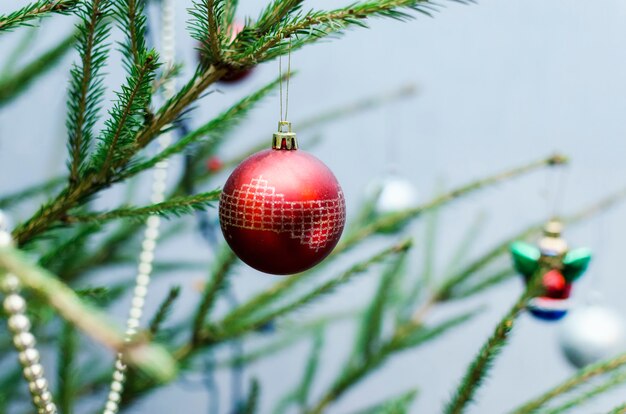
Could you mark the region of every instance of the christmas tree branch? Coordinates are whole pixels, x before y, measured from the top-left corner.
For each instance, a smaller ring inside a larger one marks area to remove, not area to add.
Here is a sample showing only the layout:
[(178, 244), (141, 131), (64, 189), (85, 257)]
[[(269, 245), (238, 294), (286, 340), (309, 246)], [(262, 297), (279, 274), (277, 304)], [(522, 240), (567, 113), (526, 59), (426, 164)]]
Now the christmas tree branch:
[(615, 374), (606, 381), (574, 397), (562, 404), (545, 412), (545, 414), (563, 414), (571, 409), (579, 407), (593, 398), (601, 394), (618, 386), (623, 385), (626, 381), (626, 370), (623, 370)]
[(536, 412), (548, 402), (559, 396), (569, 392), (593, 379), (626, 366), (626, 352), (617, 357), (591, 365), (580, 370), (576, 374), (565, 381), (549, 390), (540, 396), (524, 404), (518, 408), (512, 411), (512, 414), (528, 414)]
[(320, 414), (326, 411), (327, 407), (369, 374), (380, 366), (391, 356), (397, 352), (420, 345), (437, 338), (454, 328), (470, 320), (477, 312), (470, 312), (451, 318), (433, 327), (413, 326), (405, 324), (398, 326), (391, 337), (380, 348), (378, 352), (356, 364), (349, 364), (334, 384), (322, 396), (314, 406), (304, 412), (308, 414)]
[(242, 334), (276, 319), (281, 316), (291, 312), (333, 291), (340, 286), (348, 282), (355, 276), (364, 272), (374, 265), (388, 258), (390, 255), (401, 254), (411, 248), (412, 244), (411, 240), (405, 240), (372, 256), (367, 259), (352, 266), (338, 277), (330, 280), (311, 290), (305, 294), (287, 304), (270, 311), (266, 312), (261, 316), (254, 318), (252, 314), (246, 318), (233, 318), (232, 313), (226, 316), (222, 322), (210, 328), (209, 332), (205, 333), (204, 340), (209, 342), (220, 341)]
[(623, 403), (608, 412), (607, 414), (626, 414), (626, 403)]
[(472, 362), (450, 402), (446, 406), (444, 412), (447, 414), (461, 414), (466, 410), (467, 406), (473, 399), (476, 392), (483, 382), (495, 359), (499, 355), (506, 343), (513, 329), (514, 324), (518, 316), (523, 312), (526, 307), (528, 300), (536, 296), (542, 290), (541, 281), (545, 269), (540, 269), (531, 279), (528, 286), (519, 298), (497, 325), (494, 331)]
[(152, 337), (156, 336), (160, 330), (163, 324), (171, 312), (174, 304), (179, 297), (181, 292), (180, 286), (176, 286), (171, 288), (166, 297), (158, 308), (157, 311), (151, 320), (149, 324), (149, 331)]
[(28, 5), (20, 9), (5, 15), (0, 15), (0, 32), (11, 30), (17, 27), (29, 24), (33, 20), (44, 17), (52, 13), (67, 14), (81, 2), (78, 0), (39, 0)]
[(0, 107), (7, 104), (27, 90), (31, 84), (49, 71), (65, 56), (75, 43), (75, 34), (72, 34), (53, 46), (31, 61), (9, 75), (4, 76), (0, 81)]
[(393, 397), (382, 403), (376, 404), (377, 405), (352, 413), (355, 414), (404, 414), (410, 412), (410, 407), (418, 394), (418, 389), (413, 389), (395, 397)]
[(34, 291), (59, 313), (61, 317), (87, 334), (100, 343), (117, 352), (124, 352), (128, 362), (137, 367), (158, 382), (168, 381), (174, 378), (176, 370), (173, 360), (162, 348), (142, 342), (126, 342), (122, 333), (112, 325), (107, 316), (93, 307), (82, 302), (73, 290), (58, 280), (58, 278), (45, 270), (31, 264), (25, 255), (17, 250), (10, 248), (0, 249), (0, 268), (17, 276), (24, 286)]
[(83, 222), (95, 222), (100, 223), (116, 219), (125, 218), (130, 218), (138, 220), (142, 220), (152, 215), (158, 215), (165, 218), (178, 217), (197, 211), (204, 211), (212, 205), (212, 203), (218, 200), (221, 192), (219, 189), (214, 191), (187, 196), (173, 197), (163, 202), (143, 207), (129, 207), (121, 208), (106, 212), (84, 214), (68, 215), (64, 220), (70, 223)]
[(200, 345), (202, 332), (208, 317), (217, 299), (219, 293), (225, 286), (227, 277), (238, 258), (229, 247), (224, 247), (215, 263), (211, 278), (205, 286), (202, 299), (193, 318), (192, 336), (191, 343), (196, 346)]
[(63, 322), (59, 347), (59, 359), (58, 370), (59, 388), (57, 400), (59, 407), (63, 413), (71, 414), (73, 412), (74, 402), (76, 397), (75, 392), (76, 383), (75, 378), (76, 360), (79, 342), (74, 328), (69, 322)]
[(94, 0), (96, 1), (82, 3), (76, 11), (83, 22), (78, 26), (77, 40), (80, 57), (80, 66), (76, 65), (70, 71), (71, 78), (67, 104), (68, 109), (66, 125), (68, 130), (68, 139), (70, 183), (75, 184), (78, 180), (93, 139), (93, 128), (98, 119), (98, 115), (104, 91), (102, 70), (106, 62), (108, 54), (107, 42), (110, 30), (110, 26), (108, 17), (110, 6), (108, 0)]

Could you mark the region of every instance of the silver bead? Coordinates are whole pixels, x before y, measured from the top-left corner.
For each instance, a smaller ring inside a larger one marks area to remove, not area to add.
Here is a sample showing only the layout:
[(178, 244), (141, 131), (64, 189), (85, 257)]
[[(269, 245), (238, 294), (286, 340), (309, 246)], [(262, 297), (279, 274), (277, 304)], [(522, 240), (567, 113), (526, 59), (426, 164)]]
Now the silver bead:
[(47, 414), (53, 414), (57, 413), (57, 409), (55, 404), (51, 402), (52, 403), (48, 403), (44, 408), (44, 412)]
[(40, 358), (40, 356), (38, 350), (33, 348), (28, 348), (30, 349), (26, 349), (19, 353), (19, 360), (21, 364), (21, 365), (26, 366), (38, 363)]
[(113, 375), (113, 379), (121, 383), (125, 380), (125, 376), (123, 372), (117, 371), (115, 371)]
[(4, 278), (1, 278), (1, 287), (3, 291), (9, 293), (13, 293), (20, 289), (20, 283), (18, 278), (14, 275), (10, 273), (9, 273), (4, 276)]
[(35, 380), (30, 382), (29, 383), (29, 388), (30, 392), (34, 395), (40, 395), (46, 391), (47, 391), (48, 385), (47, 380), (44, 378), (39, 378)]
[(112, 391), (110, 391), (108, 396), (108, 400), (113, 402), (117, 403), (121, 400), (121, 396), (118, 392)]
[(13, 245), (13, 239), (11, 235), (8, 231), (2, 230), (0, 230), (0, 248), (3, 248), (8, 247)]
[(111, 390), (117, 392), (117, 393), (121, 393), (123, 389), (121, 382), (117, 381), (113, 381), (111, 385)]
[(25, 369), (24, 367), (24, 375), (27, 380), (32, 381), (33, 381), (43, 376), (44, 372), (42, 365), (37, 363), (26, 367)]
[(118, 411), (118, 407), (117, 403), (110, 401), (108, 401), (105, 406), (105, 409), (115, 413)]
[(29, 319), (25, 315), (20, 313), (21, 314), (16, 314), (11, 316), (8, 320), (8, 325), (10, 330), (15, 333), (24, 332), (29, 331), (31, 326)]
[(9, 295), (4, 299), (3, 304), (5, 311), (10, 314), (23, 313), (26, 308), (26, 303), (24, 299), (19, 295), (14, 293)]
[(48, 392), (47, 390), (38, 395), (33, 397), (33, 402), (38, 406), (44, 406), (49, 403), (52, 402), (52, 395), (49, 390)]
[(126, 366), (122, 361), (118, 359), (115, 363), (115, 368), (120, 371), (126, 370)]
[(13, 339), (14, 345), (19, 350), (25, 350), (29, 348), (33, 348), (36, 342), (34, 336), (29, 332), (22, 332), (15, 335)]

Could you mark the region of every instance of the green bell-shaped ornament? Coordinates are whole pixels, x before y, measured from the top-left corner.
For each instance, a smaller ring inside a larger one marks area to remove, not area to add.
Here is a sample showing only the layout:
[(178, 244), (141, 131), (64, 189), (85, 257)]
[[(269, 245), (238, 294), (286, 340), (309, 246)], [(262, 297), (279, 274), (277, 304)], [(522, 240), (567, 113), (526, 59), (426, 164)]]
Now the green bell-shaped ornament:
[(539, 249), (534, 245), (524, 242), (518, 241), (511, 244), (510, 249), (513, 259), (514, 269), (527, 278), (531, 277), (539, 267), (539, 261), (541, 254)]
[(586, 248), (578, 248), (570, 251), (563, 257), (563, 275), (567, 281), (571, 283), (579, 278), (586, 270), (592, 258), (592, 253), (590, 249)]

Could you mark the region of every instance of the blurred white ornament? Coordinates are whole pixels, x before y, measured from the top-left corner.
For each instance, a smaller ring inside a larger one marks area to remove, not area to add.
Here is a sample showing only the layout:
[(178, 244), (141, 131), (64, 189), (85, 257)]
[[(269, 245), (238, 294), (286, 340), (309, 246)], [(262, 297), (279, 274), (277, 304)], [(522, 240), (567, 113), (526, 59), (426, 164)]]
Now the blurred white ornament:
[(411, 182), (397, 175), (389, 175), (374, 185), (374, 189), (378, 196), (375, 207), (377, 214), (387, 214), (394, 213), (409, 209), (416, 206), (418, 198), (416, 189)]
[(608, 308), (598, 305), (590, 305), (573, 311), (563, 323), (559, 333), (559, 341), (561, 349), (568, 361), (577, 368), (581, 368), (585, 366), (613, 356), (623, 350), (624, 340), (624, 323), (620, 315)]

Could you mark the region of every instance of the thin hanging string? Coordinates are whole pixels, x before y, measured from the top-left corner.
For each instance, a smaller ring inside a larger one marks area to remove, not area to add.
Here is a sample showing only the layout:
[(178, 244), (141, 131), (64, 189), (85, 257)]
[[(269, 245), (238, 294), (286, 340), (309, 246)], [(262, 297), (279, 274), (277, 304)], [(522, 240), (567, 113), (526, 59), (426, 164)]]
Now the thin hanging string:
[(557, 217), (562, 210), (562, 205), (564, 198), (568, 175), (568, 171), (566, 166), (560, 166), (558, 171), (556, 171), (556, 176), (554, 186), (554, 196), (552, 201), (551, 212), (552, 217)]
[[(151, 277), (154, 259), (154, 252), (159, 234), (161, 219), (156, 215), (151, 215), (147, 220), (137, 272), (136, 282), (127, 321), (127, 328), (125, 334), (125, 339), (128, 343), (135, 335), (139, 327)], [(161, 16), (162, 58), (166, 68), (173, 66), (175, 58), (175, 0), (162, 0), (161, 7), (162, 12)], [(109, 392), (103, 414), (116, 414), (119, 410), (119, 405), (125, 384), (127, 367), (123, 360), (123, 356), (120, 352), (116, 359)], [(167, 159), (156, 164), (154, 169), (151, 196), (151, 202), (155, 204), (162, 202), (165, 198), (166, 182), (169, 163)], [(169, 147), (173, 139), (173, 131), (167, 131), (159, 136), (158, 140), (160, 152)], [(167, 100), (175, 95), (175, 80), (171, 78), (165, 82), (163, 96)]]
[[(292, 41), (290, 36), (288, 47), (288, 63), (286, 79), (286, 90), (285, 94), (283, 94), (283, 83), (282, 60), (282, 56), (279, 56), (279, 72), (280, 106), (280, 121), (288, 121), (289, 97), (289, 92), (291, 69), (291, 51)], [(283, 95), (285, 96), (284, 117), (283, 116)]]

